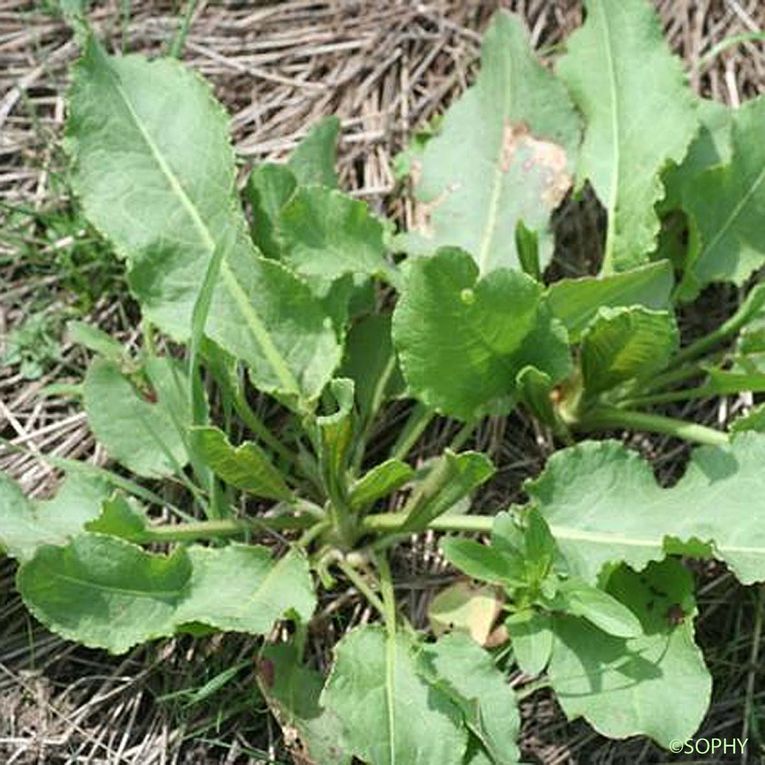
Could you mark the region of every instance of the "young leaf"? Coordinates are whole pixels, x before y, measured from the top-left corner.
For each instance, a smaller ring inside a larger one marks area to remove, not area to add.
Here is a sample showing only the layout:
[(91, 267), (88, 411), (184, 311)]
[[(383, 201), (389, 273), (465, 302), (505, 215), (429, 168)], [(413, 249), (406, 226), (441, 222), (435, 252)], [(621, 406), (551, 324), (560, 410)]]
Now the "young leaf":
[(526, 366), (517, 374), (516, 381), (519, 400), (526, 405), (535, 417), (542, 422), (550, 426), (556, 426), (557, 418), (553, 405), (552, 398), (554, 387), (548, 375), (531, 366)]
[(204, 462), (226, 483), (259, 496), (278, 500), (291, 501), (295, 498), (279, 471), (273, 464), (267, 453), (256, 444), (251, 442), (246, 442), (236, 447), (232, 446), (223, 432), (215, 427), (199, 427), (192, 430), (193, 445)]
[(223, 348), (248, 363), (256, 386), (310, 401), (318, 395), (339, 360), (339, 348), (323, 309), (306, 285), (279, 264), (258, 257), (248, 237), (246, 223), (235, 194), (235, 166), (226, 117), (211, 96), (209, 87), (174, 59), (149, 61), (139, 56), (108, 57), (91, 36), (77, 68), (71, 93), (68, 144), (75, 158), (74, 185), (90, 221), (113, 242), (118, 252), (128, 260), (130, 286), (150, 321), (179, 342), (191, 337), (193, 311), (203, 290), (214, 277), (205, 333)]
[(118, 538), (99, 534), (81, 534), (63, 547), (43, 546), (19, 568), (16, 585), (30, 611), (47, 627), (58, 634), (88, 646), (104, 648), (113, 653), (122, 653), (139, 642), (170, 635), (187, 623), (202, 623), (216, 628), (264, 634), (285, 614), (294, 614), (306, 622), (315, 608), (315, 597), (307, 563), (300, 555), (293, 553), (275, 563), (266, 547), (232, 545), (222, 548), (180, 547), (169, 557), (148, 553), (137, 546)]
[(442, 540), (440, 547), (442, 552), (448, 561), (461, 571), (474, 579), (495, 584), (504, 584), (508, 586), (514, 586), (523, 576), (523, 559), (512, 557), (494, 548), (469, 539), (457, 537), (449, 537)]
[(64, 545), (71, 537), (80, 533), (86, 523), (99, 515), (102, 503), (110, 494), (110, 487), (103, 479), (74, 472), (67, 476), (53, 499), (41, 501), (28, 499), (15, 481), (0, 471), (0, 550), (21, 561), (29, 559), (38, 547), (45, 545)]
[(433, 257), (412, 261), (404, 289), (393, 316), (393, 335), (405, 379), (412, 393), (429, 406), (441, 412), (466, 420), (491, 412), (508, 412), (512, 405), (517, 373), (526, 366), (531, 364), (557, 382), (571, 371), (571, 363), (564, 329), (551, 315), (541, 296), (543, 288), (526, 275), (502, 268), (480, 278), (477, 266), (466, 253), (455, 249), (442, 249)]
[(460, 708), (471, 731), (477, 736), (496, 765), (512, 765), (519, 762), (519, 751), (516, 743), (521, 725), (515, 696), (502, 674), (494, 665), (491, 656), (466, 635), (452, 634), (439, 639), (436, 643), (426, 647), (423, 653), (424, 660), (432, 666), (434, 680), (438, 687), (446, 691)]
[(734, 111), (722, 103), (706, 99), (698, 99), (697, 112), (700, 124), (698, 133), (689, 147), (686, 155), (679, 165), (670, 165), (664, 173), (663, 180), (666, 192), (660, 206), (661, 211), (669, 211), (682, 208), (684, 196), (689, 188), (695, 183), (702, 172), (709, 168), (731, 162), (731, 139)]
[(407, 464), (397, 459), (393, 458), (373, 467), (363, 476), (352, 485), (349, 494), (349, 501), (352, 508), (356, 510), (372, 504), (379, 499), (392, 493), (409, 481), (414, 477), (415, 471)]
[(139, 542), (143, 539), (148, 523), (148, 519), (142, 508), (138, 507), (119, 493), (114, 496), (104, 501), (101, 513), (97, 518), (87, 522), (84, 526), (85, 531), (118, 537), (126, 540)]
[(564, 323), (572, 342), (578, 341), (583, 331), (603, 306), (609, 308), (640, 306), (650, 309), (659, 310), (670, 308), (674, 280), (672, 266), (668, 261), (663, 260), (620, 273), (598, 277), (585, 277), (574, 279), (563, 279), (552, 284), (545, 295), (554, 316)]
[(339, 743), (341, 732), (339, 721), (328, 711), (321, 708), (319, 700), (323, 682), (320, 674), (301, 663), (294, 645), (282, 644), (270, 644), (263, 648), (259, 660), (258, 684), (263, 695), (283, 730), (288, 746), (296, 730), (300, 739), (300, 746), (293, 744), (295, 761), (325, 765), (349, 765), (351, 756), (345, 753)]
[(67, 325), (67, 332), (71, 341), (75, 344), (83, 346), (116, 364), (124, 363), (126, 355), (125, 348), (113, 338), (98, 327), (87, 324), (81, 321), (70, 321)]
[(383, 240), (384, 227), (370, 212), (367, 205), (337, 191), (318, 186), (300, 187), (280, 211), (277, 221), (279, 240), (282, 245), (282, 257), (294, 270), (304, 276), (333, 281), (346, 274), (385, 275), (393, 270), (385, 259), (386, 249)]
[(150, 387), (145, 393), (139, 391), (113, 362), (97, 358), (90, 365), (84, 381), (84, 402), (90, 428), (112, 458), (123, 464), (139, 476), (154, 477), (171, 475), (180, 471), (189, 460), (185, 437), (191, 419), (186, 396), (187, 378), (180, 363), (167, 357), (155, 357), (145, 360), (144, 368)]
[(475, 452), (467, 452), (456, 454), (447, 449), (441, 457), (434, 463), (426, 477), (414, 492), (402, 510), (406, 515), (406, 520), (399, 531), (404, 532), (412, 532), (424, 529), (430, 521), (440, 516), (490, 478), (495, 472), (494, 466), (485, 455)]
[(762, 465), (765, 460), (765, 436), (755, 433), (741, 433), (726, 447), (702, 447), (694, 451), (687, 472), (677, 484), (668, 490), (658, 486), (648, 463), (620, 443), (612, 441), (586, 442), (553, 454), (540, 478), (526, 483), (526, 490), (547, 521), (571, 573), (595, 585), (605, 563), (623, 561), (639, 571), (650, 562), (663, 559), (668, 549), (698, 554), (700, 548), (726, 562), (743, 584), (765, 580), (765, 493), (761, 485)]
[(651, 310), (636, 306), (630, 308), (602, 309), (582, 335), (581, 350), (581, 363), (585, 392), (592, 394), (602, 392), (636, 377), (648, 377), (666, 367), (679, 345), (679, 335), (675, 320), (668, 312)]
[(408, 237), (408, 243), (414, 249), (431, 252), (445, 245), (461, 247), (474, 257), (481, 275), (499, 267), (519, 268), (515, 236), (518, 221), (539, 234), (540, 262), (544, 268), (552, 253), (552, 241), (548, 227), (550, 215), (569, 189), (574, 156), (579, 140), (579, 122), (564, 87), (530, 54), (527, 34), (520, 18), (499, 10), (484, 37), (481, 70), (475, 83), (446, 114), (439, 134), (425, 144), (415, 180), (415, 195), (423, 205), (428, 220), (418, 238)]
[(328, 116), (317, 122), (300, 142), (291, 155), (287, 164), (300, 185), (319, 185), (333, 188), (337, 188), (337, 174), (335, 168), (337, 143), (340, 130), (340, 120), (335, 116)]
[(350, 631), (335, 647), (335, 663), (321, 697), (321, 704), (340, 719), (344, 732), (340, 740), (343, 747), (364, 762), (376, 765), (394, 765), (398, 763), (416, 763), (420, 765), (461, 765), (468, 741), (459, 709), (446, 692), (429, 684), (420, 676), (415, 644), (404, 634), (390, 635), (379, 627), (367, 626)]
[(244, 192), (252, 208), (253, 220), (251, 231), (253, 241), (262, 254), (270, 258), (278, 259), (281, 254), (281, 246), (275, 229), (279, 214), (298, 186), (293, 174), (286, 166), (270, 163), (265, 163), (255, 167), (250, 174)]
[(535, 611), (517, 614), (507, 619), (506, 624), (510, 637), (515, 659), (521, 670), (532, 677), (540, 674), (546, 667), (551, 657), (554, 637), (552, 630), (551, 616), (547, 613)]
[(478, 645), (486, 645), (494, 624), (502, 609), (502, 601), (497, 588), (481, 585), (476, 585), (467, 581), (459, 581), (440, 592), (434, 597), (428, 608), (428, 620), (433, 633), (438, 637), (452, 631), (468, 634)]
[(403, 392), (404, 385), (393, 348), (391, 334), (391, 314), (374, 313), (363, 318), (353, 326), (347, 336), (345, 346), (345, 358), (340, 369), (340, 375), (354, 380), (356, 400), (362, 422), (366, 424), (372, 419), (384, 401)]
[(316, 418), (320, 466), (325, 485), (330, 497), (345, 497), (347, 492), (346, 473), (355, 428), (353, 408), (354, 402), (354, 389), (353, 382), (345, 377), (332, 380), (331, 391), (338, 407), (334, 413)]
[(559, 62), (557, 72), (568, 86), (576, 104), (586, 117), (587, 125), (577, 171), (579, 182), (589, 180), (606, 209), (608, 225), (603, 272), (623, 271), (647, 261), (660, 228), (654, 206), (663, 196), (660, 174), (668, 160), (681, 161), (696, 130), (697, 122), (692, 93), (687, 86), (680, 61), (670, 54), (655, 12), (647, 0), (587, 0), (585, 25), (567, 40), (567, 54)]
[(765, 98), (758, 98), (742, 106), (733, 116), (732, 156), (729, 165), (713, 167), (700, 174), (685, 190), (683, 197), (684, 207), (692, 219), (699, 240), (689, 253), (689, 262), (681, 285), (682, 297), (689, 298), (695, 296), (699, 289), (710, 282), (731, 281), (739, 285), (743, 284), (753, 271), (765, 263), (765, 236), (761, 225), (763, 208), (765, 204), (765, 148), (761, 139), (761, 129), (765, 116)]
[[(623, 738), (634, 735), (647, 735), (665, 747), (673, 740), (685, 741), (693, 735), (704, 717), (710, 699), (711, 681), (700, 651), (693, 641), (693, 616), (692, 579), (680, 564), (672, 559), (659, 564), (652, 564), (642, 576), (623, 567), (613, 575), (609, 587), (642, 621), (646, 635), (628, 640), (608, 636), (583, 620), (568, 616), (557, 616), (554, 621), (555, 641), (548, 674), (558, 700), (567, 716), (572, 719), (581, 715), (602, 734), (614, 738)], [(667, 615), (683, 604), (688, 610), (688, 617), (675, 627)]]
[(582, 617), (609, 635), (626, 638), (639, 637), (643, 632), (640, 622), (629, 609), (613, 597), (602, 590), (575, 579), (571, 579), (560, 583), (560, 609), (572, 615)]

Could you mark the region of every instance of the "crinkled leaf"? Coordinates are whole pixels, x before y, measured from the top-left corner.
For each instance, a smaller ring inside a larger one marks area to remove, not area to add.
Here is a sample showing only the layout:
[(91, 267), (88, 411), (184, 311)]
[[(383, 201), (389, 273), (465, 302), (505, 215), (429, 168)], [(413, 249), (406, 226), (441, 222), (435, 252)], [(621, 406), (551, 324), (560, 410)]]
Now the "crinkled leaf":
[(583, 331), (602, 307), (628, 307), (638, 305), (655, 310), (666, 309), (671, 306), (671, 296), (674, 279), (671, 265), (666, 261), (659, 261), (624, 272), (601, 277), (585, 277), (573, 279), (563, 279), (552, 284), (547, 291), (548, 303), (555, 317), (562, 321), (566, 327), (572, 342), (578, 341)]
[(277, 263), (259, 258), (252, 245), (235, 190), (235, 164), (229, 141), (227, 119), (204, 82), (174, 59), (148, 61), (139, 55), (108, 57), (91, 37), (76, 69), (70, 102), (68, 144), (75, 158), (74, 184), (90, 221), (112, 240), (118, 252), (128, 260), (130, 285), (148, 319), (178, 341), (191, 337), (192, 314), (205, 286), (213, 286), (205, 333), (227, 351), (249, 363), (254, 382), (265, 390), (312, 400), (324, 386), (340, 357), (332, 326), (306, 285)]
[[(321, 708), (319, 701), (323, 680), (319, 673), (301, 663), (294, 645), (282, 644), (264, 646), (259, 661), (259, 686), (263, 695), (282, 728), (286, 742), (295, 753), (295, 759), (305, 765), (338, 765), (350, 762), (350, 756), (343, 751), (339, 743), (341, 732), (339, 721), (329, 712)], [(300, 742), (293, 741), (296, 732)]]
[(335, 168), (337, 143), (340, 130), (340, 120), (335, 116), (328, 116), (317, 122), (300, 142), (291, 155), (288, 161), (288, 166), (300, 185), (320, 185), (332, 188), (337, 188), (337, 174)]
[(42, 546), (18, 571), (17, 586), (28, 608), (44, 625), (61, 636), (115, 653), (122, 653), (134, 645), (157, 637), (168, 636), (187, 623), (202, 623), (217, 628), (262, 634), (270, 630), (275, 620), (294, 613), (304, 620), (309, 619), (316, 604), (307, 562), (296, 553), (274, 562), (267, 548), (232, 544), (225, 548), (179, 547), (170, 557), (149, 553), (123, 539), (97, 534), (81, 534), (62, 547)]
[(679, 345), (679, 335), (676, 323), (672, 315), (664, 311), (654, 311), (638, 306), (630, 308), (602, 309), (582, 335), (581, 350), (581, 366), (585, 390), (589, 393), (598, 393), (637, 377), (648, 377), (666, 367)]
[(398, 459), (392, 458), (373, 467), (350, 487), (349, 500), (352, 508), (359, 509), (372, 504), (379, 499), (388, 495), (395, 491), (414, 477), (415, 471), (407, 464)]
[(279, 238), (282, 245), (282, 257), (297, 272), (307, 277), (319, 277), (324, 280), (334, 280), (346, 274), (384, 275), (391, 270), (385, 259), (386, 249), (383, 240), (384, 227), (371, 213), (367, 205), (338, 191), (319, 186), (308, 186), (299, 188), (281, 210), (278, 219)]
[(412, 393), (427, 405), (446, 414), (468, 420), (488, 412), (508, 412), (516, 392), (516, 376), (523, 367), (531, 364), (557, 382), (570, 372), (571, 364), (565, 330), (552, 316), (542, 297), (542, 287), (526, 275), (506, 269), (498, 269), (480, 278), (476, 264), (466, 253), (455, 249), (443, 249), (431, 258), (417, 259), (411, 264), (406, 282), (393, 316), (393, 335), (405, 379)]
[(342, 745), (362, 761), (375, 765), (461, 765), (467, 744), (467, 736), (458, 707), (446, 692), (426, 682), (419, 673), (416, 647), (405, 634), (389, 635), (380, 627), (368, 626), (352, 630), (335, 646), (335, 663), (321, 697), (321, 704), (340, 719), (343, 727)]
[(660, 174), (668, 160), (680, 162), (697, 128), (696, 109), (679, 60), (671, 55), (654, 9), (644, 0), (587, 0), (584, 26), (567, 39), (567, 54), (559, 62), (557, 71), (568, 86), (575, 102), (586, 118), (586, 128), (577, 171), (580, 182), (589, 180), (608, 213), (608, 230), (603, 269), (605, 273), (625, 270), (647, 261), (659, 230), (659, 221), (653, 206), (664, 196)]
[(354, 386), (352, 381), (344, 377), (333, 380), (330, 387), (336, 403), (336, 410), (331, 414), (323, 415), (316, 418), (316, 428), (320, 468), (326, 488), (330, 497), (344, 497), (347, 492), (346, 470), (348, 466), (355, 428), (354, 405)]
[(414, 170), (415, 194), (421, 205), (420, 211), (424, 218), (417, 237), (408, 237), (409, 248), (431, 252), (444, 245), (460, 246), (474, 257), (483, 275), (498, 267), (519, 268), (515, 234), (519, 221), (539, 235), (542, 266), (547, 263), (552, 253), (552, 240), (548, 227), (550, 214), (564, 197), (570, 185), (575, 151), (579, 140), (579, 122), (564, 86), (531, 55), (526, 31), (520, 18), (499, 10), (484, 37), (481, 69), (476, 82), (446, 113), (439, 134), (427, 142)]
[(698, 554), (701, 548), (726, 562), (743, 584), (765, 580), (765, 492), (762, 485), (765, 456), (765, 436), (755, 433), (740, 433), (729, 446), (697, 448), (684, 475), (672, 488), (660, 488), (647, 461), (615, 441), (585, 442), (552, 455), (541, 477), (526, 483), (528, 494), (547, 520), (571, 572), (594, 584), (605, 563), (624, 561), (639, 571), (651, 561), (664, 559), (667, 549)]
[[(556, 697), (569, 719), (583, 715), (601, 734), (614, 738), (623, 738), (634, 735), (647, 735), (665, 747), (673, 740), (685, 741), (692, 736), (702, 721), (710, 700), (711, 680), (700, 651), (693, 640), (693, 583), (689, 574), (674, 559), (650, 566), (642, 576), (622, 566), (611, 578), (608, 589), (639, 616), (646, 632), (644, 636), (626, 640), (606, 635), (580, 618), (557, 615), (554, 620), (555, 642), (548, 672)], [(674, 627), (667, 613), (684, 607), (688, 617)]]
[(743, 284), (753, 271), (765, 263), (765, 234), (761, 223), (765, 209), (765, 148), (761, 139), (763, 123), (765, 119), (765, 99), (759, 98), (742, 106), (733, 116), (732, 155), (728, 165), (712, 167), (700, 174), (684, 189), (683, 206), (692, 219), (697, 237), (689, 254), (689, 261), (681, 287), (683, 297), (689, 298), (695, 296), (699, 289), (710, 282), (731, 281), (739, 285)]
[(226, 483), (262, 497), (288, 501), (293, 500), (293, 495), (280, 472), (273, 464), (269, 456), (263, 449), (253, 442), (246, 442), (236, 447), (232, 446), (225, 434), (218, 427), (199, 427), (192, 431), (194, 447), (207, 466)]
[(438, 593), (431, 602), (428, 608), (428, 620), (434, 634), (438, 637), (448, 632), (453, 631), (468, 634), (478, 645), (486, 645), (494, 624), (502, 609), (502, 599), (496, 588), (483, 585), (476, 585), (467, 581), (459, 581)]
[(84, 381), (84, 402), (90, 428), (111, 457), (139, 475), (153, 477), (169, 475), (179, 472), (189, 461), (185, 435), (191, 421), (187, 397), (187, 378), (180, 363), (167, 357), (152, 357), (143, 363), (148, 385), (143, 389), (129, 379), (114, 362), (97, 358), (90, 365)]
[(424, 529), (428, 523), (446, 512), (492, 476), (495, 471), (493, 464), (484, 454), (470, 451), (456, 454), (447, 449), (434, 463), (424, 480), (420, 483), (401, 512), (407, 515), (400, 531), (418, 531)]
[(496, 668), (490, 655), (466, 635), (453, 634), (444, 637), (424, 650), (424, 660), (432, 665), (435, 682), (448, 693), (462, 711), (469, 728), (480, 740), (496, 765), (511, 765), (518, 762), (519, 752), (516, 742), (519, 734), (520, 722), (515, 695), (501, 671)]
[(53, 499), (43, 501), (28, 499), (19, 485), (0, 471), (0, 548), (9, 555), (20, 560), (28, 560), (39, 546), (46, 545), (61, 545), (82, 531), (84, 525), (99, 515), (102, 503), (110, 494), (110, 487), (107, 482), (97, 477), (74, 472), (67, 476)]

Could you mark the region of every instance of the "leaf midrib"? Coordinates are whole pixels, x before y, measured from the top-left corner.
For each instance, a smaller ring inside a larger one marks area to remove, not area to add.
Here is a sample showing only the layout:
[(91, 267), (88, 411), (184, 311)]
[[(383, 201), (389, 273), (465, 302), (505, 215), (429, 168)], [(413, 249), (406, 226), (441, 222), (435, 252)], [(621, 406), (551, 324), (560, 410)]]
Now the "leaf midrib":
[[(224, 282), (268, 362), (284, 387), (291, 392), (300, 393), (299, 384), (271, 339), (265, 326), (233, 274), (224, 252), (221, 264), (221, 271)], [(211, 256), (215, 253), (216, 243), (193, 201), (189, 197), (178, 179), (139, 117), (121, 83), (118, 73), (111, 69), (112, 79), (114, 87), (155, 162), (168, 183), (172, 192), (180, 201), (205, 245)]]
[(613, 139), (611, 170), (611, 186), (607, 209), (607, 227), (606, 242), (603, 265), (603, 269), (606, 274), (612, 270), (615, 230), (615, 217), (618, 194), (621, 155), (619, 146), (620, 128), (620, 123), (617, 105), (618, 101), (618, 84), (614, 62), (610, 29), (604, 3), (600, 0), (596, 0), (601, 18), (601, 29), (607, 70), (609, 79), (611, 111), (611, 128)]
[(487, 271), (487, 261), (499, 215), (499, 211), (502, 187), (503, 172), (501, 166), (507, 127), (509, 121), (512, 104), (512, 71), (511, 58), (509, 54), (502, 58), (502, 65), (505, 70), (507, 87), (503, 89), (504, 101), (502, 108), (503, 122), (500, 132), (500, 138), (498, 150), (493, 169), (493, 182), (487, 212), (486, 224), (480, 244), (478, 254), (479, 273), (484, 275)]

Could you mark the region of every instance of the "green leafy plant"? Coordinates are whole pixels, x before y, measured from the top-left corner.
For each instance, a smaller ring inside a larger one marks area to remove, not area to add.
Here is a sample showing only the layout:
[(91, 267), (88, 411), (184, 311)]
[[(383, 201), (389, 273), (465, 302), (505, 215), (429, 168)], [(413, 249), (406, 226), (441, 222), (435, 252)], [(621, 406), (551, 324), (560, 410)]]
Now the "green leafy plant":
[[(504, 676), (510, 665), (552, 687), (568, 717), (582, 716), (607, 736), (647, 735), (663, 745), (692, 736), (708, 706), (711, 681), (694, 638), (694, 581), (678, 556), (720, 559), (745, 583), (765, 580), (765, 509), (759, 469), (765, 450), (759, 410), (734, 424), (733, 435), (654, 410), (666, 402), (764, 389), (761, 338), (765, 292), (755, 285), (728, 320), (712, 332), (683, 345), (675, 311), (709, 283), (730, 280), (742, 285), (765, 260), (758, 221), (763, 168), (756, 138), (760, 99), (735, 114), (693, 98), (644, 0), (589, 0), (583, 28), (573, 34), (554, 74), (535, 60), (520, 19), (500, 11), (487, 31), (478, 80), (430, 131), (421, 133), (397, 167), (410, 175), (420, 226), (404, 233), (337, 188), (334, 157), (339, 125), (332, 117), (313, 127), (287, 163), (255, 166), (239, 200), (226, 116), (203, 81), (175, 60), (108, 55), (79, 19), (83, 56), (74, 69), (67, 136), (75, 188), (88, 218), (124, 259), (130, 290), (142, 308), (145, 344), (133, 355), (87, 324), (74, 325), (73, 336), (95, 354), (81, 392), (95, 438), (129, 474), (53, 459), (68, 475), (54, 499), (30, 501), (9, 478), (0, 479), (0, 546), (19, 561), (17, 587), (30, 611), (51, 630), (89, 646), (120, 652), (145, 641), (182, 632), (239, 631), (269, 637), (282, 619), (294, 625), (290, 642), (263, 642), (258, 683), (279, 722), (299, 735), (304, 756), (318, 763), (517, 763), (518, 703)], [(529, 503), (493, 517), (469, 512), (471, 498), (496, 470), (486, 454), (460, 450), (483, 416), (508, 414), (521, 405), (564, 447), (526, 487)], [(388, 557), (393, 546), (426, 529), (447, 532), (442, 552), (458, 570), (487, 585), (450, 592), (431, 615), (440, 637), (415, 629), (397, 604)], [(544, 281), (553, 250), (550, 216), (566, 195), (589, 182), (608, 214), (601, 273)], [(305, 663), (306, 637), (320, 589), (331, 592), (348, 580), (380, 615), (381, 623), (354, 628), (339, 641), (326, 679)], [(658, 487), (647, 463), (615, 440), (575, 442), (579, 433), (627, 428), (662, 433), (701, 444), (676, 487)], [(465, 423), (451, 447), (416, 466), (406, 458), (429, 422), (440, 414)], [(394, 443), (378, 443), (392, 399), (413, 401)], [(473, 598), (486, 621), (479, 631), (470, 615)]]

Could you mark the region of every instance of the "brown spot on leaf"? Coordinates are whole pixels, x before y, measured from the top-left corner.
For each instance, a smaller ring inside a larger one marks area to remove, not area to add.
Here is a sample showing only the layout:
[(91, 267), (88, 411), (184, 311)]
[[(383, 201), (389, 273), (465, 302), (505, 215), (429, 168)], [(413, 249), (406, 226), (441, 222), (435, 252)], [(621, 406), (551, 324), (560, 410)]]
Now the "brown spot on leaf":
[(522, 122), (515, 124), (506, 121), (504, 126), (499, 164), (502, 172), (509, 172), (517, 155), (522, 158), (520, 167), (524, 173), (541, 172), (543, 176), (542, 201), (546, 207), (555, 208), (562, 201), (572, 184), (572, 179), (567, 169), (567, 157), (563, 147), (553, 142), (536, 138), (532, 135), (528, 125)]
[(262, 658), (257, 661), (257, 669), (259, 677), (261, 680), (269, 689), (273, 687), (275, 678), (275, 669), (274, 664), (270, 659)]

